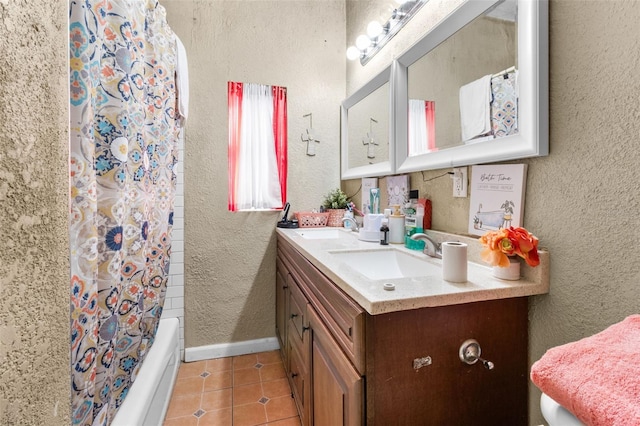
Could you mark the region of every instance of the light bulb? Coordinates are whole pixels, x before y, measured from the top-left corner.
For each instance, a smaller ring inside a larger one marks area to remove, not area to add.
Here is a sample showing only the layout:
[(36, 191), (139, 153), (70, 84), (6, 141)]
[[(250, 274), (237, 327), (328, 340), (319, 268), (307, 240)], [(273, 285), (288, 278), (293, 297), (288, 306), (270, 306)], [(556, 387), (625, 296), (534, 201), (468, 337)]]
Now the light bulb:
[(346, 54), (348, 59), (350, 60), (354, 60), (360, 57), (361, 55), (361, 51), (357, 48), (355, 46), (351, 46), (347, 49)]
[(368, 36), (372, 39), (377, 38), (383, 31), (383, 27), (379, 22), (375, 21), (371, 21), (368, 25), (367, 28), (367, 32)]
[(365, 35), (361, 35), (359, 36), (358, 36), (355, 43), (357, 48), (363, 51), (368, 48), (371, 44), (371, 40)]

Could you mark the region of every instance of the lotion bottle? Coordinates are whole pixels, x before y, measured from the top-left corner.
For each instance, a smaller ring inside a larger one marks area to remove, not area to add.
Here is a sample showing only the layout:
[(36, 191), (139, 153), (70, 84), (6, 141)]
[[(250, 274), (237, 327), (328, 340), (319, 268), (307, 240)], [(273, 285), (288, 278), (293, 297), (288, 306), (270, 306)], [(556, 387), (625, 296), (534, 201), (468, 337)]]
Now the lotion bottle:
[(405, 216), (401, 212), (400, 205), (393, 205), (393, 212), (389, 218), (389, 243), (396, 244), (404, 244), (405, 228)]

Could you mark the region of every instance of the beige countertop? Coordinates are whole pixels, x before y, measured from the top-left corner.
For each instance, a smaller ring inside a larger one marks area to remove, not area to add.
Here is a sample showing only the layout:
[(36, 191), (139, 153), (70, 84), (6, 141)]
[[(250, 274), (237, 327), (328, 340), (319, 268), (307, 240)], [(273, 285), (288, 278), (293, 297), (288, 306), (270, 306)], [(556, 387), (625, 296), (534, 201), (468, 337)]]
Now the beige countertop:
[[(544, 294), (549, 292), (549, 252), (539, 249), (541, 264), (533, 269), (522, 263), (522, 278), (517, 281), (502, 280), (492, 276), (492, 267), (479, 263), (479, 253), (481, 248), (476, 238), (462, 236), (431, 231), (426, 232), (437, 241), (460, 241), (468, 244), (468, 281), (464, 283), (451, 283), (442, 279), (441, 268), (426, 268), (425, 276), (384, 279), (378, 280), (369, 278), (350, 267), (347, 263), (331, 252), (343, 250), (398, 250), (438, 266), (442, 264), (441, 259), (430, 258), (420, 251), (410, 250), (401, 245), (392, 244), (383, 246), (376, 242), (360, 241), (355, 233), (339, 228), (322, 228), (339, 230), (339, 238), (321, 239), (306, 239), (300, 233), (315, 231), (307, 228), (289, 229), (277, 228), (277, 233), (290, 243), (316, 267), (369, 313), (373, 315), (397, 311), (491, 300)], [(382, 288), (385, 283), (395, 284), (395, 290), (389, 291)]]

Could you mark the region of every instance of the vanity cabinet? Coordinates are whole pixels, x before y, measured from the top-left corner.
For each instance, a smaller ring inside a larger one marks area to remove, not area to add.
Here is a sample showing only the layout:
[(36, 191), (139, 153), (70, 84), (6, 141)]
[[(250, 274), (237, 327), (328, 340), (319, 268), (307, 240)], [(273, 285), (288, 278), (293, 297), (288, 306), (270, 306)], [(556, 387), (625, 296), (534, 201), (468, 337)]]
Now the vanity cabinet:
[[(331, 426), (342, 425), (494, 425), (499, 424), (526, 425), (528, 421), (528, 326), (526, 297), (491, 300), (455, 305), (430, 307), (370, 315), (314, 266), (284, 238), (278, 236), (278, 274), (285, 272), (287, 285), (283, 286), (281, 277), (276, 291), (286, 293), (287, 300), (277, 302), (277, 326), (285, 328), (286, 337), (282, 352), (285, 366), (303, 425)], [(466, 339), (475, 339), (481, 344), (482, 356), (496, 365), (490, 371), (479, 361), (470, 366), (459, 359), (459, 348)], [(421, 367), (414, 363), (420, 359), (426, 360)]]
[(361, 425), (363, 421), (364, 393), (363, 371), (364, 367), (364, 310), (340, 291), (289, 244), (282, 242), (278, 246), (278, 276), (282, 278), (282, 270), (287, 274), (286, 285), (278, 284), (276, 289), (286, 300), (278, 303), (280, 296), (276, 298), (276, 323), (282, 322), (282, 318), (286, 318), (285, 325), (286, 339), (279, 338), (284, 344), (282, 354), (286, 372), (303, 425)]

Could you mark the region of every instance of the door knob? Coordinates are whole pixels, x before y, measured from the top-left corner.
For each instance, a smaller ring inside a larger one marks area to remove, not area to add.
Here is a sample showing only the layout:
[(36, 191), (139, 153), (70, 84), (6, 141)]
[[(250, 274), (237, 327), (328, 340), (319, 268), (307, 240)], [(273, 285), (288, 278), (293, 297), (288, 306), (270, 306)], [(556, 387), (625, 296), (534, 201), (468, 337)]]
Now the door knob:
[(485, 359), (481, 358), (481, 348), (479, 343), (474, 339), (467, 339), (461, 346), (459, 350), (459, 357), (461, 361), (467, 364), (471, 365), (475, 364), (479, 359), (486, 369), (490, 370), (494, 369), (494, 363)]

